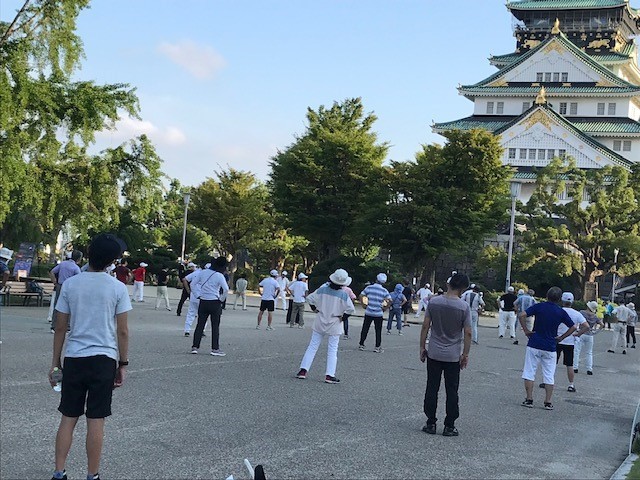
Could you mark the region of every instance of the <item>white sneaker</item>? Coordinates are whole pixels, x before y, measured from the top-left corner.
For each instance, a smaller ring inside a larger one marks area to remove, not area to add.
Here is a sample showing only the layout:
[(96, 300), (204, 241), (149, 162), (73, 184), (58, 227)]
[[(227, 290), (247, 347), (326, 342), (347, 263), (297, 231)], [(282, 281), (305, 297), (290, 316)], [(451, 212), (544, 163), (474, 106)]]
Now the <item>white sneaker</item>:
[(272, 330), (274, 330), (274, 328), (270, 326), (267, 326), (266, 329), (267, 331)]
[(375, 349), (374, 347), (374, 353), (382, 353), (383, 351), (384, 350), (380, 347), (376, 347)]
[(215, 356), (219, 356), (221, 357), (226, 356), (226, 353), (218, 349), (219, 350), (212, 350), (210, 353), (210, 355)]
[(387, 330), (387, 335), (391, 335), (391, 331), (389, 330)]
[(399, 331), (398, 334), (399, 336), (403, 336), (404, 335), (402, 331)]
[(196, 348), (192, 348), (191, 352), (189, 353), (194, 354), (198, 354), (198, 349)]
[(298, 325), (298, 329), (304, 329), (304, 326), (302, 325)]
[(167, 307), (166, 309), (167, 311), (171, 311), (171, 308)]
[(260, 330), (261, 326), (260, 328), (260, 325), (257, 325), (256, 328), (256, 330)]

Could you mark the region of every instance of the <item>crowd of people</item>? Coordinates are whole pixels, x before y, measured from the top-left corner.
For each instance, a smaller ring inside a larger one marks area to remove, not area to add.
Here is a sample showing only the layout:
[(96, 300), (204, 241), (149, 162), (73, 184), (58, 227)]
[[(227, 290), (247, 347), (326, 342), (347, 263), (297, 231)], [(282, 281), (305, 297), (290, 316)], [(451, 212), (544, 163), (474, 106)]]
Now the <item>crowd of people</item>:
[[(387, 290), (388, 276), (382, 272), (356, 296), (350, 287), (352, 280), (347, 271), (337, 268), (316, 291), (310, 292), (307, 275), (301, 272), (290, 282), (287, 271), (274, 270), (259, 282), (260, 301), (255, 328), (261, 329), (264, 315), (267, 311), (267, 331), (273, 330), (273, 314), (278, 302), (284, 311), (290, 328), (305, 328), (306, 306), (313, 312), (310, 339), (295, 376), (299, 379), (306, 379), (323, 340), (327, 339), (327, 358), (324, 382), (331, 384), (341, 383), (337, 376), (339, 341), (349, 339), (349, 317), (356, 312), (354, 302), (358, 297), (365, 309), (357, 350), (364, 350), (372, 323), (375, 335), (374, 353), (382, 353), (382, 332), (385, 314), (387, 335), (392, 335), (393, 327), (402, 336), (415, 301), (418, 316), (423, 315), (419, 344), (419, 360), (426, 363), (427, 377), (423, 406), (427, 422), (422, 429), (427, 434), (437, 434), (438, 395), (443, 377), (446, 396), (443, 436), (458, 436), (456, 421), (460, 415), (458, 393), (461, 370), (468, 366), (471, 345), (480, 343), (478, 324), (485, 302), (482, 292), (465, 274), (453, 272), (443, 289), (433, 291), (427, 282), (416, 293), (408, 282)], [(65, 465), (78, 419), (84, 414), (87, 418), (88, 479), (98, 480), (105, 417), (111, 414), (112, 389), (123, 385), (128, 364), (128, 337), (127, 316), (134, 302), (143, 302), (147, 263), (142, 262), (132, 271), (121, 257), (125, 249), (123, 242), (112, 235), (102, 234), (94, 238), (88, 250), (88, 262), (82, 269), (83, 252), (75, 251), (49, 272), (56, 289), (52, 330), (54, 334), (53, 356), (49, 377), (52, 385), (57, 383), (56, 372), (63, 370), (62, 394), (59, 409), (62, 415), (57, 434), (54, 479), (66, 479)], [(603, 306), (595, 301), (588, 302), (583, 310), (574, 309), (574, 295), (555, 286), (549, 289), (544, 300), (536, 301), (535, 292), (509, 288), (499, 299), (498, 338), (505, 338), (508, 333), (514, 344), (519, 345), (518, 327), (527, 342), (523, 361), (524, 407), (533, 408), (536, 373), (541, 370), (544, 393), (543, 409), (553, 410), (552, 398), (560, 360), (566, 371), (569, 392), (577, 392), (574, 380), (582, 361), (588, 375), (594, 375), (593, 362), (594, 338), (605, 329), (604, 314), (611, 324), (613, 332), (609, 353), (636, 348), (635, 327), (638, 316), (633, 303)], [(220, 348), (220, 321), (229, 293), (228, 261), (218, 256), (201, 268), (189, 262), (178, 272), (184, 290), (176, 311), (179, 316), (187, 299), (189, 303), (183, 334), (188, 337), (195, 322), (191, 353), (198, 355), (207, 322), (211, 323), (211, 356), (226, 356)], [(248, 281), (245, 274), (235, 280), (233, 309), (247, 310)], [(171, 310), (167, 290), (169, 271), (162, 268), (154, 280), (157, 285), (156, 310), (164, 300), (165, 309)], [(134, 286), (131, 298), (126, 285), (133, 280)]]

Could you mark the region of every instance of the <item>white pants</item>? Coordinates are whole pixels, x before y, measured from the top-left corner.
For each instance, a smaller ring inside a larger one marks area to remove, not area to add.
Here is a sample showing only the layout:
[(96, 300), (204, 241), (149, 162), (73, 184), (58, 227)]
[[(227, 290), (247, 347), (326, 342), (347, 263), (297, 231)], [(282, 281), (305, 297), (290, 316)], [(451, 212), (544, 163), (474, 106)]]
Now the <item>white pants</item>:
[(155, 308), (158, 309), (160, 305), (162, 299), (164, 299), (165, 303), (167, 309), (170, 309), (169, 299), (167, 286), (157, 286), (157, 290), (156, 303)]
[(615, 350), (617, 346), (619, 341), (619, 337), (621, 337), (623, 344), (623, 348), (625, 351), (627, 347), (626, 336), (626, 330), (627, 324), (618, 322), (612, 324), (613, 332), (613, 336), (611, 350)]
[(427, 309), (427, 302), (426, 302), (421, 299), (419, 301), (418, 308), (415, 315), (416, 318), (420, 316), (420, 314), (423, 310), (426, 311)]
[(199, 305), (199, 299), (192, 295), (191, 294), (189, 301), (189, 306), (185, 321), (185, 327), (184, 332), (190, 332), (192, 324), (197, 316)]
[(501, 311), (499, 319), (499, 336), (504, 336), (506, 333), (506, 327), (508, 323), (511, 338), (515, 338), (515, 328), (516, 316), (515, 312), (511, 311)]
[(542, 372), (543, 382), (548, 385), (554, 385), (555, 370), (556, 368), (556, 351), (551, 352), (527, 347), (526, 350), (524, 367), (522, 377), (525, 380), (534, 381), (538, 366), (541, 366)]
[(134, 281), (134, 288), (132, 296), (134, 301), (143, 301), (144, 297), (144, 282), (142, 281)]
[(281, 290), (276, 300), (275, 304), (275, 308), (277, 308), (278, 300), (281, 300), (282, 302), (283, 307), (282, 307), (285, 312), (288, 308), (288, 304), (287, 295), (285, 291)]
[[(309, 371), (315, 356), (324, 336), (323, 334), (313, 331), (311, 339), (299, 368)], [(335, 376), (337, 365), (337, 354), (340, 335), (328, 335), (328, 341), (326, 375)]]
[(580, 356), (581, 352), (585, 352), (586, 371), (592, 371), (593, 367), (593, 355), (594, 335), (584, 335), (575, 338), (574, 355), (573, 368), (578, 370), (579, 366)]
[(471, 321), (472, 337), (472, 341), (477, 343), (478, 339), (478, 330), (479, 314), (477, 310), (471, 310)]
[(235, 297), (235, 299), (233, 308), (235, 311), (239, 298), (243, 299), (242, 300), (242, 308), (243, 310), (247, 310), (246, 303), (246, 292), (236, 292)]

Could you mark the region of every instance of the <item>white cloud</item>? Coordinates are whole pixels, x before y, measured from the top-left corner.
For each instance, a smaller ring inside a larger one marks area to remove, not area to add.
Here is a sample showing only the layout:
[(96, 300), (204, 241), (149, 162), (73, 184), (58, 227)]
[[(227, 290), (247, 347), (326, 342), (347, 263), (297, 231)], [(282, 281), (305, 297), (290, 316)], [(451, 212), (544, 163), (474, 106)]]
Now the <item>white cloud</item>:
[(107, 130), (103, 130), (97, 134), (98, 138), (116, 145), (144, 134), (148, 136), (155, 144), (171, 147), (175, 147), (184, 144), (187, 138), (184, 132), (178, 127), (172, 126), (161, 128), (149, 121), (136, 119), (126, 116), (116, 122), (113, 129)]
[(202, 80), (211, 78), (220, 70), (226, 66), (226, 60), (215, 49), (207, 45), (201, 45), (189, 40), (185, 40), (174, 44), (163, 42), (158, 46), (158, 51), (170, 59), (170, 60), (184, 68), (196, 78)]

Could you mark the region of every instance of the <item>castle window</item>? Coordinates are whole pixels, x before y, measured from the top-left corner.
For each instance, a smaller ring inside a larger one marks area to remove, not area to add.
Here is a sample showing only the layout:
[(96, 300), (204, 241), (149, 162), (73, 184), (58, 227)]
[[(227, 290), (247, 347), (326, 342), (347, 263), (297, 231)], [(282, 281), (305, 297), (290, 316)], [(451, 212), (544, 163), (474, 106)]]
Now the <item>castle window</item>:
[(520, 149), (519, 156), (520, 160), (526, 160), (527, 158), (527, 149)]
[(530, 103), (528, 102), (523, 102), (522, 107), (522, 111), (523, 113), (529, 109), (530, 107)]
[(508, 154), (508, 158), (511, 159), (515, 159), (516, 157), (516, 149), (514, 148), (509, 148)]
[(622, 141), (618, 140), (614, 140), (613, 145), (613, 150), (616, 151), (621, 151), (622, 149)]
[(559, 158), (563, 160), (567, 159), (566, 158), (566, 150), (562, 149), (560, 149), (558, 155)]
[(578, 113), (578, 103), (576, 102), (571, 102), (570, 105), (570, 111), (569, 109), (570, 115), (577, 115)]
[(536, 82), (540, 83), (543, 82), (543, 73), (541, 72), (537, 72), (536, 75)]
[(561, 75), (561, 81), (564, 83), (568, 82), (568, 72), (562, 72)]
[(560, 80), (560, 73), (558, 72), (554, 72), (553, 75), (553, 82), (554, 82), (558, 83)]
[(497, 102), (497, 105), (496, 112), (499, 116), (500, 115), (504, 113), (504, 102)]
[(538, 152), (538, 160), (544, 160), (545, 158), (545, 150), (543, 149), (539, 149)]
[(551, 72), (545, 72), (545, 76), (544, 74), (545, 80), (543, 81), (547, 82), (551, 82), (552, 74)]
[(625, 140), (623, 143), (623, 151), (628, 152), (632, 151), (631, 150), (631, 141), (629, 140)]
[(486, 111), (487, 114), (493, 114), (494, 112), (494, 102), (487, 102), (487, 106)]
[(567, 103), (565, 102), (561, 102), (560, 105), (559, 113), (563, 115), (566, 115), (567, 113)]
[(616, 115), (616, 103), (609, 103), (608, 106), (608, 115), (611, 116)]
[(598, 103), (597, 106), (597, 115), (604, 115), (605, 113), (605, 103)]
[(529, 160), (535, 160), (536, 158), (536, 149), (529, 149)]
[(552, 160), (555, 156), (555, 151), (554, 149), (550, 149), (548, 150), (547, 151), (547, 160)]

